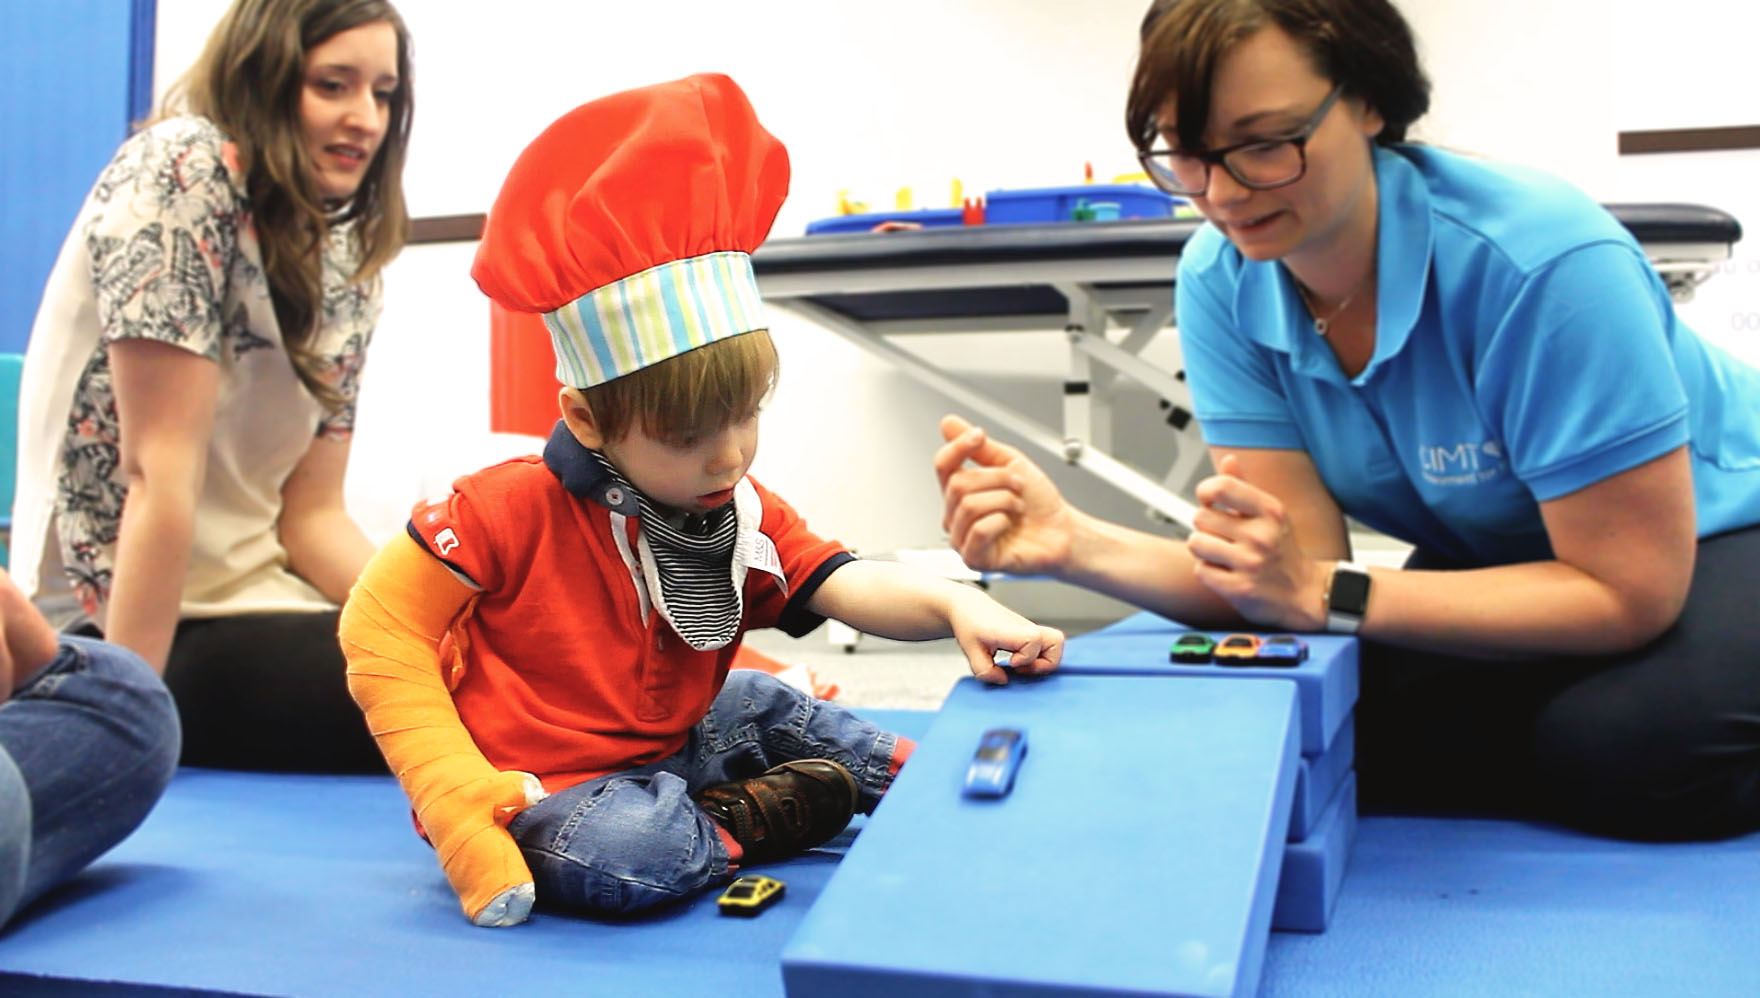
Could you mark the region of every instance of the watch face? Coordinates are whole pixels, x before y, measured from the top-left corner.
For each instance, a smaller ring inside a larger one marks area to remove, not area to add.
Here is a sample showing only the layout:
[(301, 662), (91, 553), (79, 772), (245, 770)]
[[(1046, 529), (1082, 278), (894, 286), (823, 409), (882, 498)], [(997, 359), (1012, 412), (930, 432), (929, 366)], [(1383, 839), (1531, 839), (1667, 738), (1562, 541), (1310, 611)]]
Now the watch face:
[(1341, 567), (1333, 573), (1328, 600), (1328, 607), (1330, 611), (1360, 616), (1364, 614), (1370, 586), (1370, 578), (1365, 572)]

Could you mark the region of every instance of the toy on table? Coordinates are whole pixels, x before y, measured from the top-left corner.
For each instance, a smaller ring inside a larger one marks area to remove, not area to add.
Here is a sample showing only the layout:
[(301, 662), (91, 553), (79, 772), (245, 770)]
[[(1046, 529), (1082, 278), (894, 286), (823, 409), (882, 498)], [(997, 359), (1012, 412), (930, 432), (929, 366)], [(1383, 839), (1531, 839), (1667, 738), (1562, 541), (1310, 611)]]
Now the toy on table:
[(1176, 637), (1172, 644), (1169, 654), (1170, 661), (1179, 663), (1200, 664), (1209, 662), (1215, 650), (1216, 642), (1207, 634), (1200, 632), (1186, 632)]
[(867, 203), (850, 200), (848, 189), (838, 191), (837, 215), (808, 223), (805, 234), (814, 235), (1009, 223), (1038, 224), (1078, 221), (1101, 221), (1178, 218), (1187, 203), (1150, 185), (1146, 174), (1123, 174), (1108, 184), (1096, 183), (1092, 163), (1087, 163), (1080, 184), (1057, 187), (992, 190), (980, 196), (967, 196), (960, 180), (953, 180), (950, 207), (910, 209), (909, 187), (897, 191), (894, 212), (870, 212)]
[(1293, 667), (1306, 660), (1308, 651), (1306, 644), (1295, 636), (1286, 634), (1264, 636), (1260, 641), (1255, 660), (1260, 664), (1277, 667)]
[(845, 216), (864, 214), (869, 210), (866, 202), (851, 201), (848, 196), (850, 192), (846, 189), (837, 191), (838, 199), (838, 215)]
[(745, 917), (754, 917), (781, 899), (786, 892), (786, 883), (770, 877), (754, 874), (748, 874), (739, 877), (730, 884), (719, 897), (717, 904), (721, 914)]
[(1225, 636), (1214, 650), (1213, 657), (1217, 664), (1238, 666), (1254, 664), (1259, 649), (1260, 641), (1256, 635), (1235, 633)]
[(1011, 792), (1020, 764), (1026, 753), (1026, 739), (1023, 730), (1012, 728), (994, 728), (984, 733), (966, 775), (964, 791), (966, 796), (985, 797), (1001, 797)]

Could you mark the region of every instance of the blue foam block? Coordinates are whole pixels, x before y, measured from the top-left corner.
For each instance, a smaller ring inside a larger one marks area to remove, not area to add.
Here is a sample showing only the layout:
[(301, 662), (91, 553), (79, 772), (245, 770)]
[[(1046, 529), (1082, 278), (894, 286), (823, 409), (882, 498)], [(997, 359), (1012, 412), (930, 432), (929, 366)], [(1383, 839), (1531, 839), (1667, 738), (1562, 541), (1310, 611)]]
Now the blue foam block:
[(1355, 775), (1352, 771), (1326, 808), (1312, 834), (1305, 840), (1287, 844), (1273, 915), (1273, 928), (1285, 931), (1324, 933), (1340, 892), (1356, 835), (1358, 817)]
[[(1323, 634), (1300, 634), (1309, 647), (1308, 660), (1295, 667), (1225, 666), (1169, 662), (1169, 649), (1174, 637), (1191, 629), (1150, 612), (1140, 612), (1108, 627), (1072, 638), (1066, 646), (1061, 668), (1067, 673), (1095, 675), (1162, 675), (1240, 678), (1277, 678), (1295, 681), (1300, 691), (1301, 715), (1300, 745), (1302, 755), (1322, 755), (1354, 708), (1358, 694), (1358, 643), (1354, 637)], [(1223, 632), (1209, 632), (1219, 639)]]
[(1319, 822), (1325, 809), (1354, 768), (1355, 753), (1354, 712), (1346, 720), (1326, 751), (1318, 756), (1304, 756), (1299, 760), (1295, 795), (1288, 838), (1292, 843), (1307, 839)]
[[(789, 998), (844, 998), (1127, 994), (1213, 996), (1255, 993), (1283, 851), (1297, 755), (1294, 684), (1060, 674), (992, 689), (967, 678), (957, 684), (914, 754), (783, 952), (783, 975)], [(983, 731), (1000, 725), (1025, 729), (1029, 749), (1011, 794), (996, 801), (963, 798), (962, 779)]]

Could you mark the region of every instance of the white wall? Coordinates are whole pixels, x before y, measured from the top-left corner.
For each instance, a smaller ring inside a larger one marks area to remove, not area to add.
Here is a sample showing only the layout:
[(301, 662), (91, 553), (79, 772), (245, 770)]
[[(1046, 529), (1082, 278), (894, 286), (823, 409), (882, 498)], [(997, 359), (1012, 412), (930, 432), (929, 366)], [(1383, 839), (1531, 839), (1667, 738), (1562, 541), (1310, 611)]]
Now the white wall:
[[(808, 220), (834, 213), (839, 189), (881, 207), (908, 184), (922, 207), (943, 205), (954, 176), (972, 193), (993, 187), (1074, 183), (1089, 160), (1102, 180), (1136, 168), (1120, 122), (1142, 0), (896, 0), (883, 4), (812, 0), (668, 0), (509, 0), (489, 6), (438, 0), (405, 0), (400, 6), (416, 39), (417, 115), (406, 186), (416, 216), (484, 211), (523, 143), (562, 111), (601, 93), (706, 69), (729, 72), (746, 88), (767, 124), (791, 148), (794, 189), (774, 232), (797, 235)], [(1420, 137), (1561, 172), (1604, 200), (1701, 201), (1760, 226), (1754, 153), (1618, 158), (1617, 130), (1752, 123), (1755, 111), (1748, 0), (1685, 0), (1660, 7), (1631, 0), (1404, 0), (1437, 87), (1435, 108)], [(939, 544), (939, 504), (928, 460), (943, 399), (822, 330), (776, 318), (785, 369), (756, 470), (829, 532), (866, 551)], [(411, 247), (389, 272), (387, 308), (367, 377), (350, 499), (372, 532), (396, 530), (409, 503), (497, 448), (487, 440), (486, 305), (467, 277), (471, 246)], [(1045, 421), (1055, 422), (1064, 352), (1055, 334), (996, 340), (993, 336), (918, 337), (911, 343), (993, 391), (1021, 399)], [(1697, 327), (1753, 357), (1760, 333), (1731, 330), (1760, 308), (1760, 258), (1748, 250), (1685, 313)], [(159, 69), (162, 84), (193, 57), (225, 0), (159, 0)], [(1154, 472), (1171, 438), (1150, 394), (1125, 398), (1122, 450)], [(1058, 470), (1061, 482), (1085, 507), (1142, 523), (1138, 505)]]
[(1433, 84), (1432, 110), (1413, 132), (1417, 139), (1494, 158), (1523, 162), (1560, 173), (1599, 197), (1607, 188), (1617, 153), (1618, 122), (1604, 83), (1615, 76), (1621, 63), (1615, 45), (1614, 19), (1604, 15), (1606, 4), (1589, 0), (1398, 0), (1417, 36), (1421, 57)]
[(1605, 202), (1687, 202), (1711, 205), (1733, 215), (1751, 230), (1730, 261), (1678, 311), (1694, 329), (1753, 365), (1760, 361), (1760, 150), (1620, 156), (1618, 132), (1760, 124), (1760, 73), (1756, 73), (1756, 39), (1760, 37), (1760, 6), (1749, 0), (1680, 0), (1660, 5), (1652, 0), (1405, 0), (1400, 4), (1414, 26), (1434, 88), (1433, 112), (1415, 129), (1418, 139), (1555, 171)]
[[(1122, 128), (1123, 103), (1143, 1), (899, 0), (881, 6), (822, 0), (675, 0), (665, 3), (532, 0), (499, 4), (493, 17), (462, 16), (473, 7), (436, 0), (409, 0), (399, 5), (415, 39), (417, 112), (406, 183), (413, 215), (480, 212), (488, 207), (509, 164), (531, 137), (563, 111), (602, 93), (704, 70), (727, 71), (748, 91), (763, 120), (790, 148), (794, 191), (773, 231), (794, 236), (812, 219), (834, 214), (840, 189), (879, 208), (908, 185), (920, 207), (944, 206), (956, 176), (967, 191), (1078, 182), (1088, 161), (1101, 179), (1138, 169)], [(870, 551), (939, 544), (939, 502), (928, 461), (945, 401), (824, 331), (773, 315), (784, 364), (782, 386), (769, 410), (757, 473), (844, 541)], [(500, 447), (482, 440), (487, 423), (486, 306), (468, 277), (471, 246), (411, 247), (388, 273), (387, 308), (369, 363), (349, 499), (370, 531), (384, 535), (399, 527), (410, 503)], [(1033, 404), (1048, 422), (1061, 402), (1053, 372), (1064, 362), (1061, 337), (1046, 335), (1009, 343), (1007, 370), (995, 364), (994, 344), (957, 336), (931, 344), (939, 356), (970, 357), (976, 379)], [(158, 79), (167, 83), (195, 54), (224, 0), (160, 0)], [(1140, 507), (1077, 479), (1071, 486), (1112, 516), (1141, 517)], [(1136, 399), (1150, 416), (1138, 430), (1150, 456), (1167, 442), (1152, 397)]]
[[(1616, 120), (1621, 130), (1713, 127), (1760, 124), (1760, 72), (1755, 52), (1760, 39), (1760, 7), (1749, 0), (1675, 0), (1662, 8), (1643, 0), (1616, 0), (1616, 46), (1623, 56), (1619, 69), (1605, 82), (1606, 91), (1616, 105)], [(1748, 230), (1729, 261), (1679, 312), (1698, 331), (1755, 366), (1760, 366), (1760, 149), (1693, 153), (1619, 156), (1608, 200), (1686, 201), (1712, 205), (1733, 214)]]

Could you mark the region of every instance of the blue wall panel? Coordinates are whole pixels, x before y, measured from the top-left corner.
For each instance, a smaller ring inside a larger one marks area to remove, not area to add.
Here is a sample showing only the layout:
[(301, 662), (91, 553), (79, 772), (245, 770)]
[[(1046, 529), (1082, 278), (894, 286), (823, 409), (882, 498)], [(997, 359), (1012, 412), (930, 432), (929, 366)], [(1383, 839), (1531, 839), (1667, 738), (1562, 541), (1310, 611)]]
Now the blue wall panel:
[(154, 0), (0, 0), (0, 352), (23, 352), (45, 279), (91, 183), (129, 131), (130, 122), (146, 114), (151, 94)]

